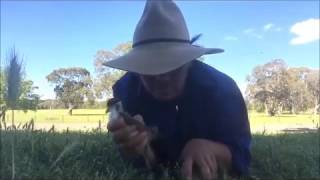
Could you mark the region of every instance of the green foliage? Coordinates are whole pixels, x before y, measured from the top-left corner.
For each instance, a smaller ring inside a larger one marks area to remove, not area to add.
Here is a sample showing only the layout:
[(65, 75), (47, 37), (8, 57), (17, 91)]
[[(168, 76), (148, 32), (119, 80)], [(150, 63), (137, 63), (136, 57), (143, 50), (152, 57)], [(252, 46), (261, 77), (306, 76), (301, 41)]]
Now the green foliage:
[(92, 82), (89, 71), (83, 68), (78, 68), (75, 67), (71, 68), (62, 68), (55, 70), (48, 75), (46, 77), (48, 81), (49, 82), (55, 85), (54, 92), (55, 90), (56, 96), (62, 103), (63, 103), (65, 107), (70, 107), (68, 108), (73, 109), (75, 107), (79, 107), (84, 101), (85, 97), (89, 98), (93, 98), (91, 90), (92, 86)]
[[(16, 160), (16, 178), (19, 179), (150, 179), (154, 179), (151, 173), (141, 174), (135, 169), (121, 159), (109, 135), (105, 133), (100, 133), (96, 131), (84, 133), (76, 132), (69, 132), (59, 133), (38, 131), (22, 130), (17, 133)], [(251, 173), (250, 177), (243, 177), (240, 179), (294, 179), (298, 180), (303, 179), (317, 179), (320, 175), (319, 168), (319, 133), (300, 133), (296, 134), (283, 134), (271, 136), (257, 135), (253, 135)], [(11, 157), (4, 154), (10, 154), (10, 141), (12, 133), (4, 130), (1, 137), (3, 145), (1, 161), (0, 178), (5, 179), (9, 178), (11, 174)], [(160, 177), (160, 179), (179, 179), (179, 175), (177, 178), (169, 177)], [(179, 172), (178, 166), (175, 171)]]
[(316, 179), (320, 177), (319, 166), (319, 157), (320, 159), (319, 150), (319, 130), (318, 133), (310, 133), (288, 134), (281, 134), (270, 136), (259, 135), (255, 135), (253, 139), (252, 155), (253, 159), (252, 165), (251, 172), (262, 179), (298, 179)]
[(128, 42), (120, 44), (112, 50), (111, 51), (107, 50), (101, 50), (97, 51), (94, 62), (95, 70), (97, 74), (97, 78), (94, 81), (94, 89), (96, 97), (100, 98), (109, 97), (112, 95), (112, 86), (124, 73), (124, 71), (114, 69), (103, 65), (103, 63), (104, 63), (124, 54), (130, 51), (132, 46), (132, 42)]
[(317, 70), (311, 70), (306, 76), (306, 85), (308, 90), (311, 95), (314, 105), (314, 112), (315, 114), (320, 112), (320, 80), (319, 69)]
[[(21, 109), (25, 111), (30, 110), (36, 110), (40, 97), (36, 94), (34, 92), (38, 87), (33, 86), (33, 81), (25, 79), (23, 75), (22, 68), (22, 59), (19, 63), (19, 58), (17, 53), (13, 49), (10, 55), (9, 63), (5, 69), (0, 69), (0, 105), (9, 107), (14, 105), (15, 109)], [(16, 103), (12, 104), (14, 100)]]
[(6, 83), (5, 72), (0, 66), (0, 105), (4, 105), (5, 103), (5, 99), (7, 90)]
[(308, 106), (310, 106), (311, 100), (309, 92), (306, 87), (306, 78), (305, 80), (306, 75), (310, 72), (310, 69), (306, 68), (292, 68), (288, 69), (288, 80), (290, 85), (290, 89), (288, 101), (291, 113), (295, 113), (302, 112), (307, 110)]
[(258, 111), (265, 110), (266, 113), (272, 116), (278, 113), (282, 113), (286, 111), (293, 113), (305, 112), (308, 109), (312, 108), (317, 109), (320, 103), (319, 96), (319, 70), (314, 70), (307, 68), (289, 68), (283, 60), (279, 59), (276, 59), (263, 65), (255, 67), (247, 78), (248, 84), (246, 91), (247, 97), (250, 103), (254, 105), (254, 109)]
[(39, 100), (38, 109), (63, 109), (64, 107), (64, 103), (63, 105), (60, 101), (53, 99), (47, 99), (45, 100)]
[(10, 53), (8, 61), (9, 61), (7, 66), (5, 70), (6, 76), (5, 74), (6, 80), (6, 86), (7, 90), (5, 100), (6, 98), (6, 103), (9, 108), (14, 109), (16, 108), (19, 96), (21, 92), (22, 72), (22, 61), (18, 56), (18, 55), (15, 50), (16, 49), (12, 49), (11, 53)]
[(36, 110), (38, 106), (40, 98), (40, 96), (39, 95), (34, 93), (34, 90), (39, 88), (33, 85), (33, 81), (29, 80), (25, 81), (22, 81), (21, 92), (18, 104), (20, 105), (18, 107), (26, 112), (28, 109), (32, 110)]
[[(34, 89), (35, 90), (39, 88), (33, 85), (33, 81), (29, 80), (24, 80), (22, 79), (21, 85), (21, 89), (19, 97), (17, 101), (16, 108), (16, 109), (25, 110), (23, 111), (32, 110), (36, 110), (40, 101), (40, 98), (38, 94), (34, 93)], [(1, 81), (1, 91), (0, 97), (1, 95), (0, 104), (1, 105), (6, 105), (6, 103), (5, 98), (8, 91), (6, 84), (6, 80), (4, 76), (0, 77), (4, 80)], [(3, 81), (4, 83), (3, 85), (2, 83)]]

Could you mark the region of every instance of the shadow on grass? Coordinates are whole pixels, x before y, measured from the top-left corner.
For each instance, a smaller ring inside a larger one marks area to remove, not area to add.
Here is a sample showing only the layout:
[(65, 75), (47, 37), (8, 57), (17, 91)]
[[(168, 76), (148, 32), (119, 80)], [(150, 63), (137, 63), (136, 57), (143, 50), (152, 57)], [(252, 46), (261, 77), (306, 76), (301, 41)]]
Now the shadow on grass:
[(318, 129), (304, 128), (288, 128), (283, 130), (282, 131), (282, 132), (289, 133), (316, 133), (318, 132), (319, 134), (320, 130), (318, 127)]
[(70, 116), (106, 116), (106, 114), (73, 114)]
[(319, 179), (320, 175), (319, 162), (320, 157), (319, 146), (319, 131), (313, 131), (309, 129), (302, 129), (304, 128), (294, 131), (290, 131), (290, 133), (286, 133), (267, 135), (257, 134), (253, 136), (252, 149), (252, 156), (253, 158), (251, 168), (251, 173), (255, 176), (261, 179)]
[[(13, 139), (15, 142), (15, 170), (17, 179), (147, 179), (153, 179), (151, 175), (145, 175), (141, 176), (136, 170), (123, 161), (121, 159), (108, 133), (96, 131), (84, 132), (74, 132), (72, 131), (59, 133), (55, 132), (46, 132), (38, 130), (34, 131), (26, 130), (17, 130), (14, 137), (12, 131), (6, 131), (2, 130), (0, 135), (1, 139), (1, 154), (0, 179), (7, 179), (11, 177), (11, 146)], [(248, 177), (243, 177), (240, 179), (316, 179), (320, 177), (319, 168), (319, 132), (309, 132), (307, 133), (287, 133), (269, 136), (254, 134), (252, 144), (252, 162), (250, 170), (252, 174)]]

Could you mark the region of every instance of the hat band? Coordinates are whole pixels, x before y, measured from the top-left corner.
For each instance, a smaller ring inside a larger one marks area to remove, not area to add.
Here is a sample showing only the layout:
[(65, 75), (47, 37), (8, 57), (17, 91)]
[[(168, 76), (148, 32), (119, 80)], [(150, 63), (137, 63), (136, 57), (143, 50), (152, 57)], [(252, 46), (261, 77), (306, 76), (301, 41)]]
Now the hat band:
[(133, 48), (141, 45), (154, 43), (163, 42), (172, 42), (185, 43), (189, 43), (190, 45), (191, 41), (189, 40), (178, 39), (170, 38), (158, 38), (156, 39), (150, 39), (142, 41), (140, 41), (136, 43), (135, 42), (132, 46)]

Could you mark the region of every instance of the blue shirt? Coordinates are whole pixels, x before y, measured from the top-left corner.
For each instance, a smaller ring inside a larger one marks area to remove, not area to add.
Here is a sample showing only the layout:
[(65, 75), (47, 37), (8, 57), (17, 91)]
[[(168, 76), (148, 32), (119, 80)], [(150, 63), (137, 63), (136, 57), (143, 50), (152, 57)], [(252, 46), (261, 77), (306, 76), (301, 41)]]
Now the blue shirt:
[(210, 66), (198, 61), (193, 61), (186, 82), (184, 93), (178, 99), (168, 102), (161, 102), (156, 100), (147, 92), (142, 84), (138, 75), (130, 72), (125, 74), (121, 79), (117, 81), (113, 87), (114, 97), (119, 98), (122, 102), (125, 110), (132, 115), (141, 114), (147, 126), (154, 126), (159, 128), (159, 138), (152, 142), (152, 146), (161, 163), (169, 164), (173, 164), (179, 161), (180, 154), (185, 144), (192, 138), (201, 138), (223, 143), (230, 149), (232, 156), (232, 168), (235, 173), (239, 175), (248, 173), (248, 169), (251, 158), (250, 149), (251, 136), (247, 112), (244, 100), (240, 91), (236, 84), (230, 77)]

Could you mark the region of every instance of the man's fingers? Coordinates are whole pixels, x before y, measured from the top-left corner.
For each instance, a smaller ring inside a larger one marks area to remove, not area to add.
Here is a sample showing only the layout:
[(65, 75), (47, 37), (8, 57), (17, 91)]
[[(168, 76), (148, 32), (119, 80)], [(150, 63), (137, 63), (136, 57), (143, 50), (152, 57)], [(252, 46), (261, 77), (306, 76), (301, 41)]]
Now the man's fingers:
[(108, 131), (111, 131), (112, 132), (125, 127), (127, 126), (122, 117), (117, 118), (119, 119), (113, 120), (108, 122), (107, 127)]
[(211, 180), (212, 178), (211, 172), (209, 166), (210, 166), (206, 161), (204, 158), (199, 160), (196, 163), (198, 166), (200, 170), (202, 178), (205, 180)]
[(140, 114), (136, 114), (138, 115), (133, 116), (133, 118), (139, 121), (143, 124), (145, 124), (143, 118)]
[(136, 152), (140, 153), (141, 154), (144, 152), (145, 148), (149, 142), (149, 140), (147, 136), (145, 139), (144, 137), (144, 140), (139, 144), (135, 147)]
[(192, 170), (193, 162), (192, 158), (186, 158), (183, 163), (182, 170), (182, 175), (188, 180), (192, 180)]
[(128, 141), (124, 143), (124, 146), (127, 148), (137, 148), (140, 144), (140, 146), (144, 145), (142, 144), (147, 141), (147, 133), (145, 132), (141, 132), (143, 133), (138, 133), (134, 136), (130, 136), (132, 137), (128, 138)]
[(218, 173), (217, 175), (218, 171), (218, 168), (216, 159), (215, 155), (210, 155), (212, 156), (209, 156), (210, 161), (211, 159), (210, 163), (211, 161), (210, 167), (212, 175), (212, 178), (215, 179), (218, 177)]
[(214, 156), (214, 154), (212, 158), (212, 156), (207, 156), (206, 155), (205, 160), (208, 166), (210, 171), (210, 175), (211, 179), (215, 177), (217, 172), (217, 168), (216, 161)]
[(132, 137), (136, 132), (137, 131), (135, 126), (128, 126), (126, 127), (125, 127), (121, 129), (116, 130), (112, 132), (112, 136), (117, 143), (122, 143), (127, 142), (131, 135)]

